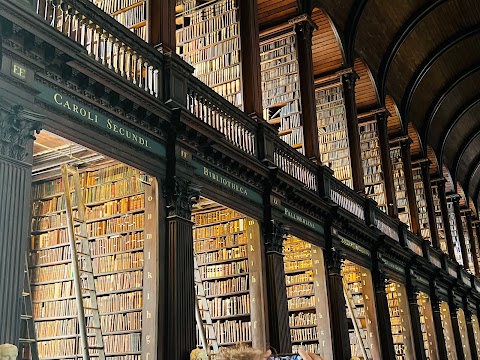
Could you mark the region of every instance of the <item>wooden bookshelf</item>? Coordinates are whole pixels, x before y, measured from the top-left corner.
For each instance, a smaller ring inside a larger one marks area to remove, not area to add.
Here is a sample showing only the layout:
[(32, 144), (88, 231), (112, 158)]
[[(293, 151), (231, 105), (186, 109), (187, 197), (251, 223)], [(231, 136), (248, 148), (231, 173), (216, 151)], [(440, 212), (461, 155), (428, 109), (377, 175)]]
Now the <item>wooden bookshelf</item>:
[(418, 212), (419, 222), (421, 232), (421, 236), (425, 239), (431, 241), (431, 231), (428, 216), (428, 211), (425, 190), (422, 177), (422, 172), (421, 168), (416, 168), (412, 170), (414, 186), (415, 195)]
[(432, 186), (432, 195), (434, 207), (436, 227), (440, 248), (445, 254), (448, 254), (448, 249), (447, 245), (445, 225), (444, 224), (441, 204), (439, 191), (437, 186)]
[(109, 14), (122, 25), (129, 29), (142, 39), (147, 41), (147, 18), (148, 0), (94, 0), (93, 3), (108, 14)]
[[(142, 356), (142, 327), (145, 323), (144, 314), (144, 269), (150, 261), (157, 261), (144, 258), (144, 252), (154, 241), (151, 236), (146, 242), (145, 201), (151, 191), (150, 178), (123, 164), (119, 164), (92, 171), (83, 171), (81, 180), (85, 198), (91, 205), (86, 204), (86, 216), (98, 302), (106, 354), (109, 359), (141, 360)], [(62, 192), (62, 178), (33, 185), (33, 207), (32, 230), (29, 259), (30, 265), (33, 309), (40, 359), (76, 359), (80, 351), (74, 288), (71, 273), (71, 257), (66, 228), (65, 198)]]
[(435, 360), (438, 358), (437, 353), (437, 347), (435, 333), (435, 329), (433, 321), (433, 314), (430, 299), (428, 295), (420, 291), (417, 300), (420, 318), (420, 322), (422, 333), (425, 352), (426, 360)]
[(470, 239), (470, 237), (468, 229), (468, 224), (467, 219), (465, 215), (461, 216), (462, 227), (465, 243), (465, 245), (467, 253), (467, 262), (468, 260), (467, 269), (471, 274), (475, 274), (475, 269), (473, 256), (472, 249), (472, 240), (474, 239)]
[[(217, 204), (208, 206), (207, 211), (201, 207), (195, 208), (192, 214), (192, 220), (195, 224), (193, 233), (194, 241), (194, 251), (199, 268), (210, 314), (219, 346), (226, 346), (241, 342), (255, 344), (259, 337), (258, 330), (252, 328), (252, 323), (261, 320), (257, 318), (257, 304), (261, 306), (261, 296), (257, 287), (260, 278), (258, 274), (261, 264), (256, 257), (259, 238), (255, 233), (256, 222), (236, 211)], [(199, 332), (197, 328), (197, 344), (201, 344)]]
[(410, 228), (411, 223), (410, 210), (408, 201), (407, 188), (406, 184), (405, 175), (404, 165), (403, 161), (400, 147), (390, 147), (390, 155), (392, 166), (393, 176), (398, 213), (399, 220), (406, 224)]
[(315, 92), (317, 124), (319, 140), (319, 146), (321, 162), (332, 169), (335, 177), (351, 188), (353, 188), (350, 151), (344, 98), (343, 85), (340, 83), (316, 88)]
[(194, 67), (194, 75), (199, 79), (233, 104), (241, 109), (243, 105), (242, 82), (240, 53), (241, 49), (240, 30), (238, 0), (216, 0), (212, 1), (194, 0), (177, 0), (176, 37), (176, 52), (188, 63)]
[(456, 261), (461, 265), (464, 265), (463, 259), (458, 229), (454, 208), (454, 205), (452, 201), (447, 201), (447, 209), (450, 228), (451, 232), (452, 240), (454, 247), (454, 252)]
[(473, 314), (472, 317), (471, 322), (472, 320), (472, 326), (474, 335), (475, 345), (477, 350), (477, 354), (480, 354), (480, 326), (479, 321), (477, 315)]
[(263, 106), (263, 116), (266, 121), (274, 125), (278, 128), (280, 138), (303, 154), (305, 153), (304, 144), (304, 136), (301, 115), (301, 103), (299, 69), (297, 53), (296, 34), (292, 26), (288, 31), (261, 39), (260, 44), (261, 68), (261, 75)]
[(396, 360), (403, 360), (414, 359), (414, 351), (412, 337), (411, 325), (409, 313), (408, 303), (405, 290), (401, 285), (395, 282), (391, 282), (385, 286), (388, 303), (391, 325)]
[(472, 356), (470, 348), (468, 331), (467, 328), (467, 319), (466, 319), (464, 310), (460, 307), (457, 311), (458, 326), (460, 335), (461, 342), (463, 350), (464, 358), (467, 359), (472, 359)]
[(286, 291), (288, 300), (289, 318), (289, 322), (292, 344), (292, 352), (296, 353), (302, 342), (307, 350), (316, 353), (320, 352), (320, 346), (317, 325), (318, 325), (316, 307), (315, 288), (315, 277), (313, 269), (312, 249), (312, 245), (293, 236), (289, 236), (283, 243), (284, 264), (286, 276)]
[(365, 191), (368, 198), (371, 198), (377, 202), (378, 206), (382, 211), (387, 212), (387, 201), (386, 197), (384, 176), (382, 163), (378, 129), (377, 122), (374, 120), (359, 124), (360, 143), (362, 163), (364, 174)]
[(476, 226), (474, 224), (472, 231), (473, 236), (472, 241), (472, 246), (475, 246), (477, 257), (477, 261), (480, 269), (480, 246), (479, 239), (478, 239)]
[(457, 356), (454, 336), (451, 317), (450, 311), (449, 307), (447, 303), (443, 301), (440, 305), (441, 316), (443, 333), (444, 335), (446, 350), (448, 359), (457, 359)]
[[(352, 357), (365, 358), (361, 349), (362, 342), (366, 352), (367, 359), (374, 359), (379, 357), (379, 345), (376, 321), (375, 310), (374, 296), (371, 275), (368, 271), (352, 262), (347, 260), (342, 269), (342, 276), (344, 279), (344, 289), (351, 307), (352, 311), (350, 311), (348, 303), (346, 309), (349, 322), (349, 335)], [(355, 330), (354, 321), (358, 324), (359, 331), (361, 339), (359, 339)]]

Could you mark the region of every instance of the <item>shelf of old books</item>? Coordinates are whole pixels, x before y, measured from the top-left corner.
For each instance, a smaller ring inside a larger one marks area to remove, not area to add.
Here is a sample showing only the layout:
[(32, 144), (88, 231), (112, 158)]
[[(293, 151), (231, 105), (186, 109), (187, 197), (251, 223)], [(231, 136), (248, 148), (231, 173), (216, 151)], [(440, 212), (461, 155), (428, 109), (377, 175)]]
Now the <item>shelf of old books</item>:
[(344, 99), (343, 87), (341, 83), (337, 83), (326, 86), (322, 86), (315, 89), (317, 125), (318, 131), (321, 162), (329, 166), (333, 171), (335, 177), (351, 188), (353, 187), (348, 133)]
[(471, 319), (474, 336), (475, 345), (477, 352), (477, 354), (480, 354), (480, 327), (479, 320), (477, 316), (478, 315), (473, 314)]
[(148, 0), (93, 0), (92, 2), (105, 12), (110, 15), (121, 24), (132, 31), (138, 36), (147, 42), (147, 14)]
[(299, 72), (296, 43), (296, 34), (293, 27), (289, 31), (264, 37), (261, 36), (260, 46), (261, 66), (261, 77), (263, 108), (263, 116), (266, 121), (275, 126), (281, 139), (300, 152), (304, 154), (304, 136), (301, 115), (301, 101)]
[(401, 152), (401, 148), (399, 146), (393, 147), (393, 145), (390, 149), (390, 156), (392, 165), (393, 177), (394, 181), (395, 193), (397, 204), (398, 214), (399, 220), (406, 224), (410, 228), (410, 211), (408, 201), (407, 190), (405, 176), (404, 165)]
[(397, 360), (415, 359), (410, 317), (408, 300), (407, 300), (405, 287), (402, 285), (391, 280), (385, 287), (389, 310), (394, 347), (396, 358)]
[(431, 240), (430, 226), (428, 216), (428, 211), (426, 199), (426, 195), (423, 181), (422, 176), (422, 172), (421, 168), (415, 168), (412, 170), (413, 176), (414, 188), (417, 206), (418, 211), (419, 223), (422, 237), (427, 240)]
[(241, 48), (238, 0), (215, 0), (211, 1), (199, 0), (177, 0), (176, 37), (176, 53), (195, 68), (194, 75), (199, 79), (237, 107), (242, 108), (243, 104), (241, 66), (240, 54)]
[(453, 202), (452, 201), (448, 201), (447, 203), (447, 207), (449, 223), (451, 232), (452, 240), (454, 247), (454, 252), (456, 261), (461, 265), (463, 265), (463, 260), (460, 241), (457, 223), (454, 208)]
[(362, 359), (380, 359), (379, 346), (373, 287), (371, 275), (367, 269), (359, 266), (352, 262), (347, 260), (342, 269), (342, 273), (346, 306), (347, 316), (349, 324), (349, 334), (352, 357), (358, 357)]
[[(103, 336), (107, 358), (137, 360), (142, 358), (142, 329), (150, 320), (144, 319), (145, 306), (143, 293), (146, 281), (143, 274), (146, 268), (155, 267), (154, 255), (144, 259), (145, 250), (154, 253), (155, 241), (150, 230), (154, 221), (146, 220), (145, 212), (152, 212), (151, 194), (151, 179), (139, 171), (123, 164), (118, 164), (89, 171), (85, 169), (80, 175), (85, 197), (85, 213)], [(32, 191), (33, 199), (31, 238), (29, 260), (33, 310), (40, 359), (76, 359), (80, 349), (70, 247), (68, 240), (64, 193), (62, 179), (56, 179), (34, 183)], [(75, 208), (77, 202), (73, 192), (73, 201)]]
[(441, 204), (439, 191), (437, 186), (432, 185), (431, 190), (432, 188), (432, 195), (434, 207), (436, 227), (440, 248), (445, 254), (448, 254), (445, 226), (444, 224)]
[[(226, 346), (241, 342), (260, 347), (264, 346), (261, 326), (251, 326), (256, 323), (263, 324), (262, 314), (263, 292), (261, 269), (260, 231), (257, 221), (248, 218), (239, 212), (204, 198), (195, 206), (192, 213), (194, 246), (194, 253), (200, 279), (196, 279), (197, 299), (206, 331), (214, 331), (210, 339), (216, 338), (218, 346)], [(197, 326), (197, 343), (201, 346), (200, 330)]]
[(309, 351), (327, 357), (327, 351), (331, 347), (330, 326), (328, 321), (327, 294), (324, 263), (322, 250), (318, 247), (293, 236), (289, 235), (283, 244), (284, 261), (287, 298), (288, 298), (289, 320), (293, 353), (297, 353), (300, 346), (304, 346)]
[(460, 307), (457, 311), (457, 316), (459, 331), (465, 360), (466, 359), (472, 359), (472, 356), (470, 348), (468, 333), (467, 327), (467, 323), (464, 310)]
[(453, 330), (451, 316), (449, 306), (447, 302), (443, 301), (440, 304), (440, 310), (441, 314), (442, 326), (447, 354), (447, 358), (456, 360), (457, 358), (454, 335)]
[(472, 233), (473, 237), (471, 246), (474, 246), (476, 250), (477, 258), (477, 260), (479, 268), (480, 270), (480, 245), (479, 240), (477, 234), (477, 230), (476, 225), (471, 225), (473, 226)]
[(462, 228), (465, 242), (465, 246), (467, 251), (467, 259), (468, 263), (467, 265), (467, 269), (471, 274), (475, 274), (474, 259), (473, 260), (472, 246), (475, 246), (471, 243), (473, 239), (470, 239), (470, 237), (468, 229), (468, 224), (467, 219), (465, 215), (461, 215)]
[(376, 120), (364, 122), (359, 124), (360, 143), (362, 164), (364, 173), (365, 192), (368, 198), (371, 198), (377, 202), (378, 206), (382, 211), (386, 212), (387, 208), (384, 177), (378, 131)]
[(420, 322), (423, 338), (426, 360), (437, 360), (438, 358), (437, 342), (436, 341), (435, 328), (433, 320), (433, 313), (430, 298), (426, 293), (420, 292), (418, 295), (417, 301), (419, 312), (420, 318)]

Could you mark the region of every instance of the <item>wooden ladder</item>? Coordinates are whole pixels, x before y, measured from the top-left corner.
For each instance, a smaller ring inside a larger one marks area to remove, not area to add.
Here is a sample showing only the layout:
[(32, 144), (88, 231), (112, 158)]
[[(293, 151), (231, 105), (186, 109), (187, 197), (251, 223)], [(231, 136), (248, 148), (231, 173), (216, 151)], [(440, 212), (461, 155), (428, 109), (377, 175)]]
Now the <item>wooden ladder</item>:
[(201, 276), (197, 261), (196, 254), (194, 254), (194, 277), (196, 296), (195, 308), (196, 312), (196, 321), (202, 343), (205, 350), (208, 356), (212, 353), (218, 353), (219, 348), (218, 346), (218, 342), (209, 309)]
[(34, 319), (33, 318), (33, 310), (31, 294), (30, 280), (27, 255), (25, 255), (24, 284), (22, 294), (22, 303), (21, 326), (21, 336), (18, 341), (21, 345), (21, 352), (20, 356), (22, 359), (37, 360), (39, 359), (38, 348), (36, 339)]
[[(62, 178), (66, 203), (67, 229), (71, 252), (72, 269), (78, 315), (78, 323), (80, 335), (80, 344), (82, 351), (83, 360), (89, 360), (92, 356), (101, 360), (105, 360), (105, 354), (103, 338), (101, 330), (101, 325), (94, 279), (93, 269), (87, 230), (87, 226), (85, 220), (85, 210), (83, 189), (81, 187), (78, 169), (65, 164), (62, 167)], [(77, 200), (77, 216), (74, 218), (71, 183), (73, 186), (73, 192)], [(79, 230), (78, 234), (74, 231), (77, 226)]]

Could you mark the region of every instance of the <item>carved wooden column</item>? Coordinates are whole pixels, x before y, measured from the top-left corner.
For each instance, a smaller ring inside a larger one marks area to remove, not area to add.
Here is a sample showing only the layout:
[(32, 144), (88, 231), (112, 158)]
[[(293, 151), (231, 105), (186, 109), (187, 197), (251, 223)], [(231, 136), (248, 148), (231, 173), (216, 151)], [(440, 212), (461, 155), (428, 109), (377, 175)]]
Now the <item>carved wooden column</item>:
[(470, 238), (472, 258), (474, 263), (475, 274), (477, 277), (480, 276), (479, 260), (479, 255), (477, 252), (477, 246), (474, 235), (474, 231), (476, 231), (472, 222), (472, 215), (469, 211), (466, 215), (467, 224), (469, 236)]
[(455, 261), (455, 254), (454, 247), (449, 220), (447, 203), (445, 189), (445, 180), (443, 178), (437, 181), (438, 191), (441, 206), (442, 214), (445, 230), (446, 239), (447, 243), (448, 254), (451, 260)]
[(295, 24), (295, 29), (297, 36), (297, 44), (300, 84), (301, 103), (304, 137), (305, 155), (309, 158), (320, 162), (317, 122), (316, 117), (316, 107), (312, 53), (312, 33), (316, 26), (308, 15), (305, 14), (289, 21)]
[(175, 12), (176, 4), (176, 0), (151, 0), (148, 2), (149, 6), (148, 17), (147, 22), (149, 27), (148, 36), (148, 40), (151, 45), (156, 46), (161, 45), (162, 48), (167, 51), (172, 50), (174, 53), (176, 49), (176, 10)]
[(409, 306), (410, 314), (412, 325), (412, 335), (414, 343), (415, 355), (417, 360), (426, 360), (425, 346), (424, 345), (422, 327), (421, 329), (420, 315), (418, 303), (418, 294), (419, 292), (416, 283), (414, 272), (410, 271), (407, 278), (407, 287), (406, 287)]
[(381, 346), (382, 359), (395, 359), (395, 353), (392, 334), (390, 316), (387, 297), (385, 288), (387, 279), (383, 267), (383, 262), (378, 254), (373, 262), (373, 269), (372, 273), (375, 291), (375, 297), (377, 309), (378, 329)]
[(454, 339), (456, 350), (458, 360), (468, 360), (465, 357), (463, 347), (459, 325), (457, 311), (459, 307), (452, 299), (449, 302), (450, 313), (452, 325)]
[(364, 175), (361, 156), (360, 144), (360, 140), (355, 93), (355, 86), (358, 75), (352, 70), (341, 75), (341, 79), (344, 93), (345, 105), (349, 143), (350, 156), (351, 160), (353, 189), (358, 193), (364, 195), (365, 191), (364, 179)]
[(328, 294), (330, 310), (331, 330), (334, 358), (336, 360), (347, 360), (351, 358), (351, 353), (348, 329), (348, 322), (346, 314), (346, 306), (341, 271), (341, 267), (344, 260), (341, 250), (330, 248), (325, 251), (325, 257), (327, 272)]
[(457, 226), (458, 235), (460, 243), (463, 262), (463, 266), (465, 269), (469, 269), (469, 263), (466, 245), (466, 242), (463, 230), (463, 227), (461, 219), (460, 208), (459, 204), (460, 196), (458, 195), (452, 199), (454, 210), (455, 218)]
[(468, 339), (471, 355), (472, 360), (474, 359), (478, 359), (480, 354), (478, 354), (475, 337), (473, 325), (472, 320), (473, 311), (468, 307), (468, 302), (466, 307), (465, 305), (465, 309), (464, 311), (466, 320), (466, 324), (468, 336)]
[(263, 109), (262, 104), (261, 74), (260, 67), (259, 25), (258, 20), (257, 0), (240, 0), (239, 3), (240, 18), (241, 52), (242, 79), (244, 112), (250, 115), (255, 114), (258, 118), (262, 118), (262, 113)]
[(438, 290), (432, 282), (430, 289), (431, 289), (430, 294), (433, 316), (435, 331), (437, 342), (439, 359), (447, 359), (447, 354), (446, 343), (444, 335), (441, 314), (441, 309), (440, 305), (442, 300), (438, 296)]
[(189, 181), (172, 176), (171, 178), (167, 178), (164, 184), (164, 194), (166, 201), (166, 209), (167, 213), (165, 266), (162, 270), (166, 272), (165, 316), (165, 342), (164, 357), (175, 360), (187, 360), (191, 351), (196, 348), (195, 307), (196, 296), (194, 286), (193, 241), (193, 224), (191, 220), (191, 212), (193, 201), (198, 199), (198, 190), (194, 189)]
[(425, 191), (427, 210), (430, 229), (430, 234), (433, 248), (440, 249), (440, 246), (436, 226), (435, 211), (432, 193), (430, 175), (430, 160), (426, 159), (420, 163), (422, 175), (422, 180)]
[(268, 313), (269, 329), (269, 345), (279, 353), (290, 353), (292, 349), (291, 338), (289, 324), (289, 316), (285, 277), (284, 260), (282, 251), (283, 249), (283, 244), (286, 234), (286, 228), (280, 223), (272, 220), (267, 224), (265, 237), (267, 290)]
[(388, 213), (391, 217), (396, 218), (398, 217), (398, 213), (395, 193), (395, 189), (390, 154), (390, 148), (388, 135), (387, 130), (387, 115), (384, 110), (381, 112), (377, 112), (375, 116), (378, 128), (378, 132), (381, 156), (384, 178)]
[(421, 236), (421, 231), (419, 222), (419, 218), (414, 186), (413, 177), (413, 173), (412, 169), (410, 147), (411, 143), (411, 139), (407, 139), (400, 142), (402, 160), (404, 169), (404, 176), (406, 185), (410, 216), (410, 223), (411, 231), (415, 234)]
[(18, 343), (20, 332), (21, 297), (23, 284), (25, 260), (25, 253), (27, 249), (31, 209), (31, 183), (33, 140), (33, 130), (39, 130), (40, 124), (34, 114), (27, 113), (19, 106), (11, 106), (0, 98), (0, 254), (0, 344), (9, 343), (18, 347)]

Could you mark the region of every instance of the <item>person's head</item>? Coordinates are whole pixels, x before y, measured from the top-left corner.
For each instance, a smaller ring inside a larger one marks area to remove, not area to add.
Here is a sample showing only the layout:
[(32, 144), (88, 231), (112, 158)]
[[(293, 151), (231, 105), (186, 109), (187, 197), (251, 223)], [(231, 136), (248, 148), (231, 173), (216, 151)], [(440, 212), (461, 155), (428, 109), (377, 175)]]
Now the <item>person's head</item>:
[(271, 354), (271, 351), (263, 352), (259, 350), (254, 349), (250, 346), (245, 344), (240, 344), (235, 346), (229, 347), (222, 347), (219, 352), (216, 356), (216, 360), (263, 360), (269, 358)]

